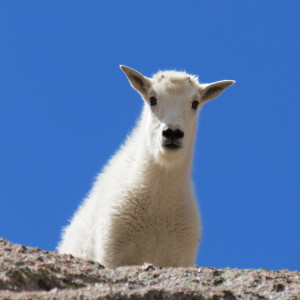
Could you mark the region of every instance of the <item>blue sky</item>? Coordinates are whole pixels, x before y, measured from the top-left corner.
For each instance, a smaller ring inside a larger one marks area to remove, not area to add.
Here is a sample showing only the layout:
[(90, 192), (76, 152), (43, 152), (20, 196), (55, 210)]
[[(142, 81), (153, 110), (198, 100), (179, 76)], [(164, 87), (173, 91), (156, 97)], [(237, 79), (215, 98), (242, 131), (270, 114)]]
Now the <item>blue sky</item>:
[(204, 107), (199, 122), (193, 176), (202, 216), (203, 236), (197, 260), (198, 265), (218, 267), (260, 268), (300, 270), (300, 189), (299, 185), (300, 155), (299, 42), (299, 14), (300, 4), (296, 1), (242, 1), (236, 0), (220, 1), (32, 1), (15, 1), (1, 0), (0, 8), (0, 235), (14, 242), (50, 250), (55, 248), (62, 228), (90, 189), (92, 181), (110, 156), (114, 153), (134, 125), (142, 106), (142, 101), (119, 69), (119, 64), (124, 64), (136, 69), (148, 76), (161, 69), (176, 69), (198, 74), (202, 83), (232, 78), (238, 82), (221, 96)]

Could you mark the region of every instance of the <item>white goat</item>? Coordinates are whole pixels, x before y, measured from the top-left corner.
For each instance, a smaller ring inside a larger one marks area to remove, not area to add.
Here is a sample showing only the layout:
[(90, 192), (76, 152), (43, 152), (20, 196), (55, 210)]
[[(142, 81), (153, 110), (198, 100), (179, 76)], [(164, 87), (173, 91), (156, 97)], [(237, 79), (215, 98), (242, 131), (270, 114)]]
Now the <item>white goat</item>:
[(192, 266), (195, 262), (200, 234), (200, 223), (190, 175), (196, 131), (197, 116), (203, 104), (219, 95), (234, 82), (228, 80), (207, 84), (199, 84), (197, 77), (184, 72), (168, 71), (158, 72), (151, 79), (126, 66), (120, 66), (130, 83), (141, 95), (144, 101), (144, 108), (138, 124), (119, 151), (113, 156), (97, 179), (90, 193), (73, 217), (69, 225), (64, 229), (58, 251), (80, 257), (96, 261), (107, 267), (114, 267), (126, 265), (138, 265), (146, 262), (165, 267)]

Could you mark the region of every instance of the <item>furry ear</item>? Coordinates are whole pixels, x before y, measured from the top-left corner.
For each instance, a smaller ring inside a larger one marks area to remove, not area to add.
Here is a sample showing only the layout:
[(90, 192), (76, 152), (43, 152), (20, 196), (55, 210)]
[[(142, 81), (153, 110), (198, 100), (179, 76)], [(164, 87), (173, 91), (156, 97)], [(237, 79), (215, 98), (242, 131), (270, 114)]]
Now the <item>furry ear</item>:
[(132, 87), (136, 90), (143, 95), (145, 95), (150, 87), (151, 85), (151, 80), (133, 69), (123, 65), (120, 65), (121, 70), (124, 72), (128, 79)]
[(204, 103), (215, 98), (221, 94), (224, 90), (235, 83), (235, 81), (231, 80), (222, 80), (224, 81), (220, 81), (208, 84), (201, 84), (201, 88), (200, 92), (201, 96), (201, 102), (205, 102)]

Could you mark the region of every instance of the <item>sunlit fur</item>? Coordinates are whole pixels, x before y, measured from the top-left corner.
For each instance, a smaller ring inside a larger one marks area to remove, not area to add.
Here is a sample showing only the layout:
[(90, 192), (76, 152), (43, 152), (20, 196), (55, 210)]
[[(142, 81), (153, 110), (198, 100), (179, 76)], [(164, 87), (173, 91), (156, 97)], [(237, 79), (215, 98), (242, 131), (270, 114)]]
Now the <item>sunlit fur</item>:
[[(150, 79), (127, 67), (121, 67), (132, 86), (140, 93), (144, 100), (144, 107), (139, 121), (123, 145), (107, 164), (99, 175), (87, 197), (74, 215), (69, 225), (64, 229), (61, 242), (58, 247), (59, 253), (69, 253), (79, 257), (97, 261), (107, 267), (115, 267), (125, 265), (138, 265), (147, 262), (159, 266), (192, 266), (195, 262), (200, 233), (200, 220), (190, 176), (196, 132), (196, 123), (200, 108), (204, 103), (203, 99), (209, 100), (216, 96), (199, 84), (197, 78), (184, 72), (169, 71), (159, 72)], [(179, 149), (166, 149), (162, 144), (162, 131), (167, 128), (180, 129), (185, 133)], [(157, 100), (157, 105), (151, 107), (149, 101), (150, 96), (155, 96)], [(191, 106), (196, 99), (200, 102), (198, 109), (194, 110)]]

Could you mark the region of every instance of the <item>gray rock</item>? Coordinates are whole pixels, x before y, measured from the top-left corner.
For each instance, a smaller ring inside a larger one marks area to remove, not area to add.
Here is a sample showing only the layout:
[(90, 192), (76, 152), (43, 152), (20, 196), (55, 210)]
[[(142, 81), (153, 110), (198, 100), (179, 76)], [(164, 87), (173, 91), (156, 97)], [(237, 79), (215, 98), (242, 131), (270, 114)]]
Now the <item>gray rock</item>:
[(0, 299), (58, 299), (171, 299), (211, 299), (216, 300), (251, 299), (287, 299), (292, 300), (300, 299), (300, 273), (286, 270), (272, 271), (264, 269), (256, 270), (224, 269), (204, 268), (196, 266), (192, 268), (160, 268), (147, 264), (140, 266), (122, 267), (114, 269), (107, 269), (97, 263), (76, 258), (70, 255), (61, 255), (57, 253), (13, 244), (4, 239), (0, 239)]

